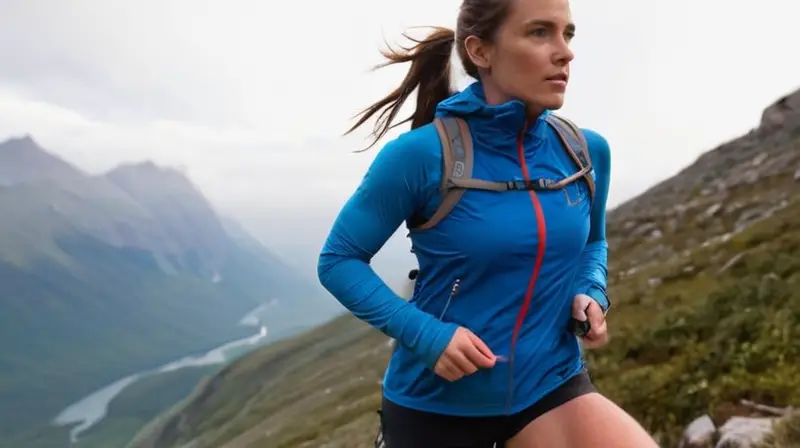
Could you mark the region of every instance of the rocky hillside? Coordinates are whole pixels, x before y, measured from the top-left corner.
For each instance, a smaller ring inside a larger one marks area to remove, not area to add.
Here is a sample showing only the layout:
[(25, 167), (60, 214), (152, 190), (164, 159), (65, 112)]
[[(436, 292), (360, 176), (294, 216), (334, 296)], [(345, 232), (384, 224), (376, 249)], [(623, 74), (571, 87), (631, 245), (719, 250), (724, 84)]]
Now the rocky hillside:
[[(798, 91), (767, 108), (759, 128), (708, 152), (683, 171), (609, 213), (609, 235), (611, 248), (610, 293), (616, 307), (609, 316), (613, 340), (606, 348), (586, 354), (590, 370), (600, 389), (643, 422), (665, 448), (679, 445), (687, 426), (695, 422), (682, 446), (714, 446), (719, 439), (739, 438), (734, 417), (758, 417), (764, 410), (748, 403), (776, 407), (800, 404), (800, 270), (800, 95)], [(130, 447), (274, 447), (370, 447), (375, 436), (382, 374), (390, 350), (384, 336), (347, 315), (298, 338), (282, 342), (245, 357), (208, 380), (186, 402), (150, 425)], [(787, 420), (763, 446), (784, 448), (800, 446), (797, 421)], [(764, 431), (750, 431), (758, 440)], [(720, 432), (714, 428), (730, 421)]]

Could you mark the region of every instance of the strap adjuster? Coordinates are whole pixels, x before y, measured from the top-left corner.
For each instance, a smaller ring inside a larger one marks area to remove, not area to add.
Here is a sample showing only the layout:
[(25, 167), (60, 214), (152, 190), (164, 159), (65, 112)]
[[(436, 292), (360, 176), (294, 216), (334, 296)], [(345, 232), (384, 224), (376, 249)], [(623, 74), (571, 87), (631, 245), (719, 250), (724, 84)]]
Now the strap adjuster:
[(506, 184), (508, 190), (543, 190), (547, 189), (556, 182), (551, 179), (543, 178), (537, 178), (539, 179), (525, 180), (520, 179), (507, 181)]

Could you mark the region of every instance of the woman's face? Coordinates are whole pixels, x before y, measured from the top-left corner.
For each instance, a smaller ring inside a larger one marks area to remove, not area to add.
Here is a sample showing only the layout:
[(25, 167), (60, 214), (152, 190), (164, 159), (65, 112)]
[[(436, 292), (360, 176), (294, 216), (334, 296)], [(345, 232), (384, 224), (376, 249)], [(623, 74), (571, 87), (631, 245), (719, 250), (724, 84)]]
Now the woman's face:
[(498, 30), (492, 42), (476, 44), (474, 53), (480, 55), (476, 64), (482, 70), (482, 79), (487, 89), (487, 100), (492, 95), (497, 102), (504, 102), (513, 99), (521, 100), (534, 109), (558, 109), (563, 105), (565, 92), (569, 76), (569, 64), (574, 57), (568, 46), (575, 32), (568, 0), (510, 0), (512, 4), (508, 17)]

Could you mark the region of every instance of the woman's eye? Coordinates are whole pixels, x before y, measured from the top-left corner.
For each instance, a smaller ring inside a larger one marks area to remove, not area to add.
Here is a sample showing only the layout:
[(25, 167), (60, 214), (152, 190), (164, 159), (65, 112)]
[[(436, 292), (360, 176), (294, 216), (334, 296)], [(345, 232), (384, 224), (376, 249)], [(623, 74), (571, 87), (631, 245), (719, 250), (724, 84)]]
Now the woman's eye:
[(544, 28), (536, 28), (538, 29), (533, 29), (531, 32), (531, 34), (536, 36), (539, 37), (545, 37), (547, 34), (547, 30)]

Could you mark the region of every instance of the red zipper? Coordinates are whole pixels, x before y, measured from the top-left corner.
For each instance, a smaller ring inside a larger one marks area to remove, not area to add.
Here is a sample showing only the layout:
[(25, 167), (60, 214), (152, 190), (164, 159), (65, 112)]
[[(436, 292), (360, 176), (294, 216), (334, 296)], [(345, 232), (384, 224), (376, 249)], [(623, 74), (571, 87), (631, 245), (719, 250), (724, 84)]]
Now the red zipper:
[[(538, 233), (538, 247), (534, 267), (528, 283), (521, 308), (517, 316), (512, 335), (511, 346), (509, 356), (510, 379), (509, 390), (509, 400), (507, 404), (510, 409), (512, 403), (513, 393), (513, 379), (515, 348), (521, 327), (524, 322), (530, 307), (536, 282), (538, 278), (545, 253), (546, 247), (546, 223), (543, 210), (535, 191), (529, 190), (530, 197), (536, 214)], [(526, 181), (530, 181), (531, 178), (525, 158), (523, 142), (524, 136), (528, 125), (527, 120), (518, 137), (518, 156), (523, 176)]]

